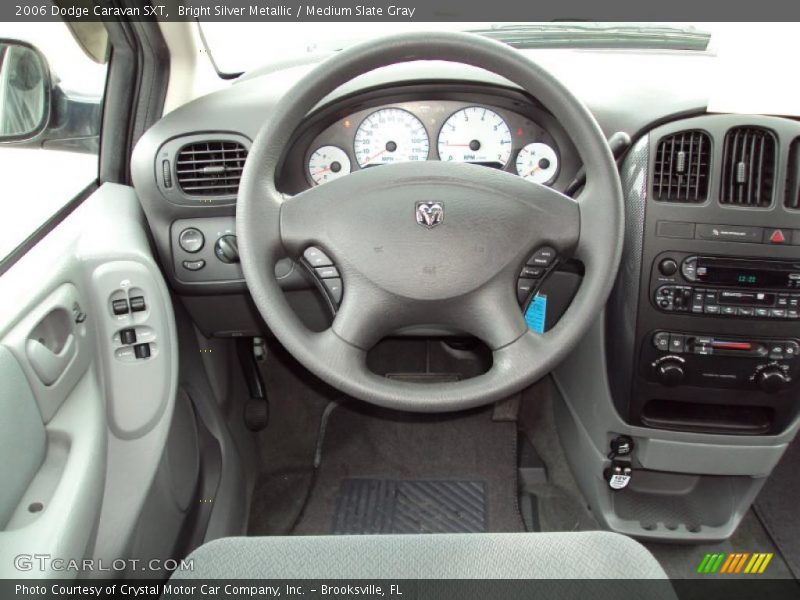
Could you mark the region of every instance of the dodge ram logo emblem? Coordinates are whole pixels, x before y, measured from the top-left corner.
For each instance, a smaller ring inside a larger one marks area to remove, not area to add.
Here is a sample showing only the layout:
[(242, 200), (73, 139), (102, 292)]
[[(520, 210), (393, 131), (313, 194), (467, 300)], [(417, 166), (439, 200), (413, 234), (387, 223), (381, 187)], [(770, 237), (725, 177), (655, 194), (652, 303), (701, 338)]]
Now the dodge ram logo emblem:
[(444, 208), (442, 202), (428, 202), (422, 201), (416, 203), (416, 209), (415, 211), (417, 223), (422, 226), (431, 229), (438, 225), (443, 221), (444, 213)]

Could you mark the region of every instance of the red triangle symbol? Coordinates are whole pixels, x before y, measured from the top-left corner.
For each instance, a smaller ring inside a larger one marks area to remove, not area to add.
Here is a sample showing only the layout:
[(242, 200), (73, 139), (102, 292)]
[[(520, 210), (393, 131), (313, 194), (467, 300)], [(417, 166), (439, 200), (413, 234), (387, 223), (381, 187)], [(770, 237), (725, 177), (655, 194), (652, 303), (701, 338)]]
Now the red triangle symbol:
[(781, 243), (785, 242), (785, 237), (782, 231), (780, 230), (775, 230), (772, 234), (770, 238), (770, 242), (773, 243)]

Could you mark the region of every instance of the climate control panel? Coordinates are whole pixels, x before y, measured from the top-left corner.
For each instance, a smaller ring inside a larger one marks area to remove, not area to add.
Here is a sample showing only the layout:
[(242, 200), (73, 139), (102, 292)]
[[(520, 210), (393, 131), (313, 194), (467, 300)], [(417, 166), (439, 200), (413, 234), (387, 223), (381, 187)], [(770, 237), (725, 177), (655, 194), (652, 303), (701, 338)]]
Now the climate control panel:
[(782, 391), (795, 383), (800, 375), (800, 342), (795, 339), (751, 338), (658, 330), (652, 333), (642, 352), (640, 373), (646, 379), (667, 387), (682, 385), (722, 388), (752, 389), (770, 393)]

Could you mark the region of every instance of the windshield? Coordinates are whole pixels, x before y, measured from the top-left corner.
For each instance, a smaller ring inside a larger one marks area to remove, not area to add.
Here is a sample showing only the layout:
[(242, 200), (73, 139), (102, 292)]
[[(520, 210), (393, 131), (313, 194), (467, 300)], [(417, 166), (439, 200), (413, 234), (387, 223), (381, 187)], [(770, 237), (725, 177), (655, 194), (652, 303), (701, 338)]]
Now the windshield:
[(710, 36), (704, 28), (690, 24), (558, 22), (554, 23), (496, 23), (454, 22), (444, 23), (402, 22), (338, 23), (310, 22), (295, 23), (278, 22), (238, 23), (201, 21), (200, 25), (204, 39), (218, 71), (222, 74), (241, 73), (267, 64), (294, 58), (304, 54), (334, 52), (364, 40), (394, 33), (421, 31), (473, 31), (520, 48), (615, 48), (692, 50), (701, 51), (707, 48)]

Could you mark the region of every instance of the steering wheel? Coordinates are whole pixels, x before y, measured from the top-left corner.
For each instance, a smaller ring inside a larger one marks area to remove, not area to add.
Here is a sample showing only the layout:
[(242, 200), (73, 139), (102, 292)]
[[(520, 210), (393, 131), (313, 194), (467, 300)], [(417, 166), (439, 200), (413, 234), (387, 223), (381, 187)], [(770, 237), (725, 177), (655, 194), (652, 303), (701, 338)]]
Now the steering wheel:
[[(600, 127), (585, 106), (548, 72), (509, 46), (469, 33), (399, 34), (363, 43), (336, 54), (303, 77), (280, 102), (255, 138), (244, 168), (238, 199), (236, 224), (242, 268), (255, 304), (274, 335), (299, 362), (333, 387), (362, 400), (393, 409), (423, 412), (445, 412), (490, 404), (522, 389), (551, 371), (579, 341), (602, 310), (612, 287), (622, 252), (623, 203), (618, 171)], [(380, 67), (415, 60), (442, 60), (472, 65), (503, 76), (543, 103), (556, 117), (580, 151), (588, 183), (576, 199), (504, 171), (471, 164), (434, 161), (399, 163), (361, 170), (288, 198), (276, 189), (276, 173), (295, 130), (322, 98), (353, 78)], [(462, 331), (481, 339), (492, 351), (492, 365), (486, 373), (466, 380), (443, 383), (412, 383), (384, 378), (367, 369), (366, 352), (385, 336), (412, 325), (439, 325)], [(531, 254), (543, 245), (582, 261), (586, 275), (566, 312), (552, 329), (541, 335), (529, 330), (517, 300), (516, 279)], [(281, 257), (301, 257), (310, 246), (320, 249), (334, 261), (343, 281), (343, 300), (330, 328), (319, 333), (308, 330), (289, 306), (274, 275), (274, 265)]]

